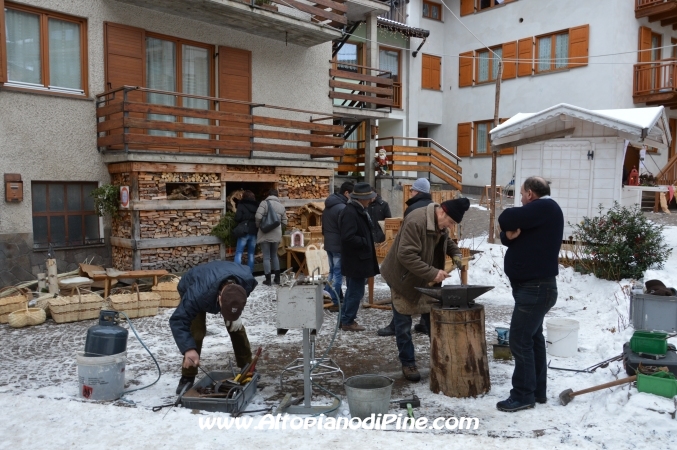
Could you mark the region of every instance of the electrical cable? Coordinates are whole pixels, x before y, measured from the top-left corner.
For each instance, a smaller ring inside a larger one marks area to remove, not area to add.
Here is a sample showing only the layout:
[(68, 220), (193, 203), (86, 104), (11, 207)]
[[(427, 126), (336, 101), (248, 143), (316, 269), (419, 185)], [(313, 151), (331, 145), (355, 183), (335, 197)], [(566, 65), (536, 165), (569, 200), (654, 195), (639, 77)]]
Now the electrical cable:
[(145, 389), (152, 386), (158, 382), (161, 376), (161, 370), (159, 365), (156, 359), (152, 353), (145, 344), (139, 336), (132, 323), (128, 316), (123, 312), (120, 311), (119, 314), (123, 315), (126, 319), (129, 325), (137, 339), (143, 347), (149, 354), (153, 360), (157, 368), (158, 372), (157, 379), (150, 384), (145, 386), (128, 390), (123, 392), (122, 396), (129, 393)]

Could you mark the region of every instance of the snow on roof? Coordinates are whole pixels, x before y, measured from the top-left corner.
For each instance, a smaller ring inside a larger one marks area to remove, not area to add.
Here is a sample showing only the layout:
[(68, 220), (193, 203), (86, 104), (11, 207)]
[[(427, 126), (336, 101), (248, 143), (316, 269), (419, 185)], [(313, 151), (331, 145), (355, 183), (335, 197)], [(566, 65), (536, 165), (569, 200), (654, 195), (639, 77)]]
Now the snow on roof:
[[(655, 140), (663, 142), (665, 132), (665, 141), (670, 141), (668, 121), (663, 106), (642, 108), (603, 110), (590, 110), (565, 103), (561, 103), (536, 113), (519, 113), (490, 131), (493, 139), (504, 137), (513, 134), (526, 128), (547, 120), (551, 120), (561, 114), (595, 123), (634, 135), (640, 139), (649, 135)], [(643, 135), (645, 128), (649, 132)], [(658, 123), (659, 129), (654, 129)]]

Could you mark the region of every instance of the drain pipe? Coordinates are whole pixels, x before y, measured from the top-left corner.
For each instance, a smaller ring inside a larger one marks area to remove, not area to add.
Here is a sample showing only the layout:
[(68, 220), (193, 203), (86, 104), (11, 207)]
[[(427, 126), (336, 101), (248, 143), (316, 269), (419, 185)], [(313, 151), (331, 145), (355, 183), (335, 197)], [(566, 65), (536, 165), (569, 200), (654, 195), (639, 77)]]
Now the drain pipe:
[(412, 55), (414, 58), (418, 55), (417, 54), (425, 43), (427, 39), (428, 36), (426, 36), (418, 47), (412, 54)]

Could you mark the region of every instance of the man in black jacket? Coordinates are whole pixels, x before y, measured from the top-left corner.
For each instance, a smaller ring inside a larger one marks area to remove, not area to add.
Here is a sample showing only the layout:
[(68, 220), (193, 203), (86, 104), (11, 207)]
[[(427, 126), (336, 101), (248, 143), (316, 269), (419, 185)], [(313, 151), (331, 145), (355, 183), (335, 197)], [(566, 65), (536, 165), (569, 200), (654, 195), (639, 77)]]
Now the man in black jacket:
[(371, 201), (376, 195), (369, 183), (360, 182), (356, 184), (351, 195), (351, 199), (342, 212), (339, 220), (341, 241), (342, 274), (346, 277), (347, 289), (345, 295), (340, 327), (345, 331), (362, 331), (366, 330), (355, 321), (365, 290), (365, 283), (367, 279), (380, 273), (373, 239), (373, 227), (367, 208)]
[(522, 207), (506, 209), (497, 219), (501, 228), (501, 242), (508, 247), (504, 260), (504, 270), (511, 283), (515, 305), (511, 319), (509, 344), (515, 363), (509, 399), (497, 403), (497, 408), (502, 411), (511, 412), (534, 407), (535, 403), (547, 403), (546, 383), (547, 379), (546, 349), (542, 326), (545, 314), (555, 305), (557, 298), (558, 257), (563, 237), (564, 220), (561, 208), (550, 196), (550, 188), (546, 180), (540, 177), (529, 177), (521, 188)]
[(383, 221), (387, 218), (391, 218), (392, 216), (388, 202), (387, 202), (377, 193), (376, 197), (372, 200), (367, 209), (369, 215), (372, 221), (374, 228), (374, 239), (375, 243), (380, 243), (384, 242), (386, 238), (384, 233), (378, 222)]
[(206, 334), (206, 313), (216, 314), (221, 313), (229, 333), (238, 367), (243, 367), (252, 360), (250, 344), (244, 327), (239, 319), (248, 296), (258, 284), (248, 267), (237, 263), (225, 261), (215, 261), (193, 268), (183, 275), (178, 285), (178, 291), (181, 297), (181, 302), (169, 320), (171, 330), (178, 348), (184, 356), (181, 379), (177, 388), (177, 395), (187, 384), (191, 387), (197, 374), (203, 340)]
[(345, 207), (353, 190), (354, 184), (351, 182), (344, 182), (341, 186), (338, 193), (331, 194), (325, 201), (325, 208), (322, 215), (322, 231), (324, 238), (324, 248), (327, 253), (329, 262), (329, 272), (328, 281), (333, 289), (329, 291), (333, 305), (329, 311), (338, 311), (338, 301), (343, 298), (342, 286), (343, 278), (341, 271), (341, 243), (339, 223), (339, 216)]

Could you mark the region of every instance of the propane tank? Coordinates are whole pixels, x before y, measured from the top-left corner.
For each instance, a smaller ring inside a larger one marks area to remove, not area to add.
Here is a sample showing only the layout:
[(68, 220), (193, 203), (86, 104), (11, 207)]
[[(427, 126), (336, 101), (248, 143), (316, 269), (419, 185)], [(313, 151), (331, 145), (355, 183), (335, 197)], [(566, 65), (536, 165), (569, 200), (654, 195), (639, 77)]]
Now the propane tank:
[(115, 355), (126, 351), (128, 335), (128, 330), (118, 325), (119, 319), (117, 311), (100, 310), (99, 324), (89, 328), (87, 332), (85, 347), (85, 356), (90, 357)]

